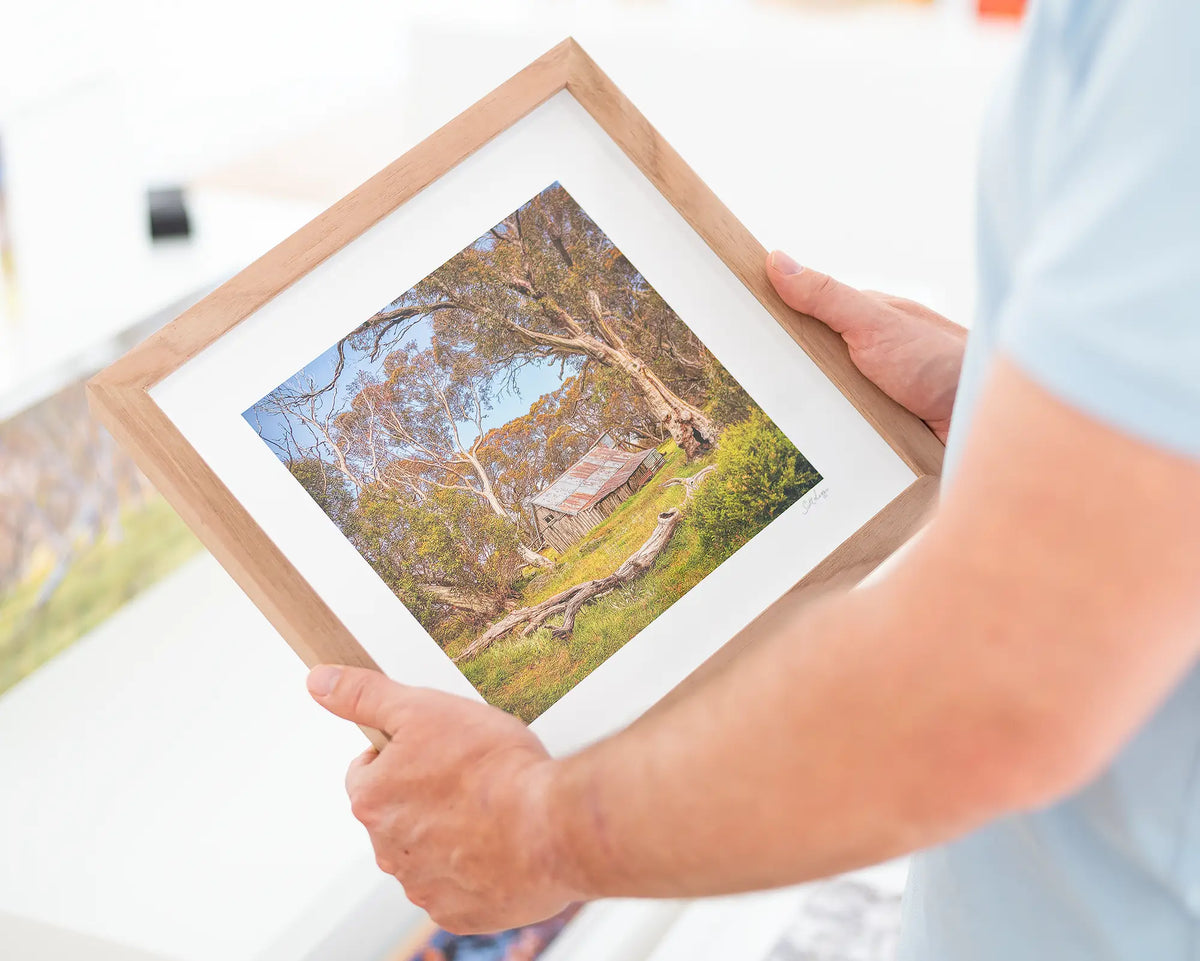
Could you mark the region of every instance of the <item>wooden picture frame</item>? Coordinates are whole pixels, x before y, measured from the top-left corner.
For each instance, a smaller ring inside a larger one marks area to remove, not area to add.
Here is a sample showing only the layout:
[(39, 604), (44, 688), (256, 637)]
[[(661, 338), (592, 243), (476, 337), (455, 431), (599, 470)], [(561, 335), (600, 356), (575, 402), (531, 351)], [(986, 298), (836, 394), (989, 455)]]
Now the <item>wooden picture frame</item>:
[[(87, 388), (96, 414), (307, 665), (330, 662), (374, 668), (378, 665), (150, 396), (155, 386), (250, 315), (555, 94), (569, 92), (915, 474), (913, 483), (714, 656), (699, 673), (711, 669), (796, 603), (833, 584), (857, 581), (914, 533), (936, 498), (944, 448), (924, 423), (884, 395), (855, 368), (839, 335), (785, 305), (768, 281), (764, 266), (766, 251), (677, 154), (573, 39), (567, 38), (92, 379)], [(383, 744), (382, 734), (368, 731), (373, 743)]]

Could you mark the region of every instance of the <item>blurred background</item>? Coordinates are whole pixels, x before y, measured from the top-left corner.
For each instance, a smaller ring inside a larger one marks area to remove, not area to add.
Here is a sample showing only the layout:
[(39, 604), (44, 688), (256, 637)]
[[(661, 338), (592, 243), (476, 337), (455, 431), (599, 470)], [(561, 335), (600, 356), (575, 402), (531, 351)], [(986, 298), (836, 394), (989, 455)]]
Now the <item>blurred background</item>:
[(300, 663), (88, 413), (81, 382), (566, 35), (572, 33), (760, 240), (847, 281), (919, 299), (967, 325), (973, 309), (973, 202), (977, 137), (989, 95), (1017, 50), (1022, 3), (1011, 0), (443, 0), (436, 2), (346, 0), (322, 6), (261, 0), (0, 0), (0, 958), (273, 961), (428, 959), (887, 959), (890, 955), (904, 865), (791, 891), (709, 902), (595, 905), (531, 930), (464, 942), (436, 933), (375, 865), (365, 836), (349, 816), (340, 778), (361, 737), (309, 705)]

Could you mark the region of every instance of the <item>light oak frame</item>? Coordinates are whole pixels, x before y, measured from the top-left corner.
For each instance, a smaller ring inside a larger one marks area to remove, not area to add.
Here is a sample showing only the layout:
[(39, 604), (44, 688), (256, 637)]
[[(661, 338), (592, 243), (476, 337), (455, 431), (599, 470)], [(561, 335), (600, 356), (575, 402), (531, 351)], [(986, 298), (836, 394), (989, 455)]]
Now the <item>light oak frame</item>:
[[(306, 664), (335, 663), (376, 668), (375, 662), (158, 406), (149, 393), (153, 387), (307, 273), (559, 91), (567, 89), (916, 474), (912, 484), (683, 683), (708, 673), (796, 604), (835, 584), (856, 582), (916, 531), (935, 501), (944, 448), (924, 423), (882, 393), (855, 368), (839, 335), (785, 305), (766, 278), (764, 249), (572, 38), (568, 38), (543, 55), (96, 376), (88, 384), (89, 400), (99, 418)], [(382, 734), (366, 730), (376, 747), (386, 742)]]

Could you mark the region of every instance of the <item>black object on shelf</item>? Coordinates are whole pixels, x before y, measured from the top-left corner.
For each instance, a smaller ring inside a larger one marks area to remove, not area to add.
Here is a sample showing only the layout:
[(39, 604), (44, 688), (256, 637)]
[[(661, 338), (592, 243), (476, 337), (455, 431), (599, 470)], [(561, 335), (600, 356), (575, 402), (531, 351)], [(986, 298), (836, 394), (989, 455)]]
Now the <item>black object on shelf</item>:
[(190, 237), (191, 227), (183, 187), (150, 188), (147, 193), (148, 203), (150, 237), (155, 241), (170, 238)]

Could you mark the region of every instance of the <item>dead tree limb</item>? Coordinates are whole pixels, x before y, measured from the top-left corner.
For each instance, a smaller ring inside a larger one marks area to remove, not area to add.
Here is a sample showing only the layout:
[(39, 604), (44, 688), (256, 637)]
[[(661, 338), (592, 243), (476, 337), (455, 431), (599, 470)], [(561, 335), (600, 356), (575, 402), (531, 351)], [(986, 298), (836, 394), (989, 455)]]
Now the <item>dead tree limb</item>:
[(458, 662), (472, 658), (520, 627), (524, 627), (523, 634), (527, 635), (545, 624), (548, 619), (559, 614), (563, 616), (562, 625), (552, 630), (554, 638), (569, 637), (573, 631), (576, 617), (585, 604), (637, 579), (651, 567), (670, 541), (682, 518), (679, 509), (673, 508), (658, 515), (656, 527), (646, 541), (609, 576), (577, 584), (539, 603), (513, 612), (496, 623), (453, 659)]
[(456, 609), (487, 616), (512, 607), (512, 602), (461, 586), (438, 583), (426, 582), (419, 584), (420, 589), (437, 602)]
[(690, 477), (676, 477), (663, 483), (659, 486), (665, 488), (676, 485), (681, 485), (685, 487), (685, 500), (690, 500), (699, 484), (712, 472), (716, 470), (716, 465), (709, 465)]

